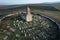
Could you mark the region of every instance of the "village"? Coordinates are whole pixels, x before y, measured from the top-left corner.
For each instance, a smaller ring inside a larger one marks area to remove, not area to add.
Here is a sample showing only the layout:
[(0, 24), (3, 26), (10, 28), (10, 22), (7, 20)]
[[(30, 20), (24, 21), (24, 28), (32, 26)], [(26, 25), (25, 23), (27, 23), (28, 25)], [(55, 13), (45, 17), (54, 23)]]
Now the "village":
[(1, 35), (0, 40), (41, 40), (39, 39), (43, 40), (45, 39), (48, 40), (50, 39), (53, 40), (51, 39), (55, 40), (56, 36), (58, 32), (57, 30), (57, 26), (53, 23), (51, 23), (53, 22), (43, 17), (38, 14), (33, 14), (29, 11), (31, 11), (29, 7), (27, 7), (27, 11), (25, 12), (19, 12), (15, 15), (17, 15), (17, 17), (14, 17), (10, 19), (4, 19), (11, 16), (12, 16), (14, 15), (4, 16), (2, 19), (0, 25), (1, 26), (0, 29), (0, 37)]

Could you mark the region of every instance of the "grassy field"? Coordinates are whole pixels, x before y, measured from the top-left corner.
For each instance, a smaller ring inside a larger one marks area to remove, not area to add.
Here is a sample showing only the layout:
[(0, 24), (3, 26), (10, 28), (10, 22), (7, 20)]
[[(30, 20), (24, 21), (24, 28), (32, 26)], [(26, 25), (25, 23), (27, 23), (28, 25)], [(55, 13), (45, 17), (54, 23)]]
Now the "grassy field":
[(60, 4), (56, 4), (58, 5), (51, 5), (54, 6), (55, 8), (60, 10)]
[(36, 11), (34, 8), (33, 12), (43, 13), (43, 14), (56, 19), (56, 22), (57, 20), (60, 24), (60, 12), (58, 11), (54, 11), (44, 10), (40, 10), (36, 9)]

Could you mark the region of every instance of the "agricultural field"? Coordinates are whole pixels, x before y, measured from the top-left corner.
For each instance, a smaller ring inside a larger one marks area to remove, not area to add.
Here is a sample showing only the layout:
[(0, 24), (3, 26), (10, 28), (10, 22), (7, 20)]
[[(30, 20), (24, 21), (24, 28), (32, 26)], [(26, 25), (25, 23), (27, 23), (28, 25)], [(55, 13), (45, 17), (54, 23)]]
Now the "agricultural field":
[(60, 11), (54, 11), (46, 10), (42, 10), (36, 9), (38, 10), (33, 10), (33, 12), (40, 13), (44, 15), (48, 16), (55, 19), (55, 21), (59, 22), (60, 24)]

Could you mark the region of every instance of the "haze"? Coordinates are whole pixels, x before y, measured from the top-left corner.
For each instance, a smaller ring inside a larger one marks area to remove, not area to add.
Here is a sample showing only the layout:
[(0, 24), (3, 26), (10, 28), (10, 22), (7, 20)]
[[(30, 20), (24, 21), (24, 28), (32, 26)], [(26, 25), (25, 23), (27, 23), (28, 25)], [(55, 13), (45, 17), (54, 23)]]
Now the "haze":
[(60, 2), (60, 0), (0, 0), (0, 5), (9, 5), (20, 4), (30, 4), (39, 3), (50, 2)]

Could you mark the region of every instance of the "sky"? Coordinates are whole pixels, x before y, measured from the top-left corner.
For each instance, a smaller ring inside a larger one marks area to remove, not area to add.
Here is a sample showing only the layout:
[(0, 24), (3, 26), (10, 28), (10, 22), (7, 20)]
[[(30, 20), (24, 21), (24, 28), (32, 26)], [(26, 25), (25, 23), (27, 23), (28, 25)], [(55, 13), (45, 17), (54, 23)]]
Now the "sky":
[(39, 3), (50, 2), (60, 2), (60, 0), (0, 0), (0, 5), (9, 5), (20, 4), (30, 4)]

